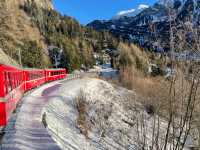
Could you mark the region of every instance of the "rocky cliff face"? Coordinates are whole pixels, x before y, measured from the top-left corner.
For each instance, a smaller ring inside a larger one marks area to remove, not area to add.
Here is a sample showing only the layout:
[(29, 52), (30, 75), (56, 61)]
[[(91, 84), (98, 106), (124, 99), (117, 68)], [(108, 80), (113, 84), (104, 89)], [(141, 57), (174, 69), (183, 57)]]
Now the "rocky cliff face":
[[(51, 0), (34, 0), (35, 2), (38, 6), (39, 7), (46, 9), (53, 9), (53, 6)], [(33, 1), (31, 0), (25, 0), (28, 1)]]

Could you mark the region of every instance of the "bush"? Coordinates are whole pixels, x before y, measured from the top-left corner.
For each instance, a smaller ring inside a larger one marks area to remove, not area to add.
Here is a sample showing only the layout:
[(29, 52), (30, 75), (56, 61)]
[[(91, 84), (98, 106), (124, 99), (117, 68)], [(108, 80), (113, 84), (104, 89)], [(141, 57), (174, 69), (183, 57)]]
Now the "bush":
[(32, 68), (34, 67), (39, 68), (43, 68), (49, 66), (46, 63), (45, 57), (42, 51), (42, 50), (41, 46), (38, 45), (36, 41), (24, 41), (24, 45), (21, 48), (21, 54), (22, 62), (23, 66)]
[(134, 67), (142, 72), (146, 72), (147, 68), (148, 60), (147, 54), (140, 49), (134, 45), (132, 44), (129, 46), (125, 44), (120, 43), (118, 48), (120, 49), (119, 64), (120, 65), (119, 68), (123, 68), (130, 67), (130, 66)]
[(87, 104), (85, 95), (83, 91), (80, 91), (79, 95), (76, 98), (76, 106), (78, 113), (77, 121), (77, 125), (80, 130), (81, 133), (87, 138), (88, 138), (88, 134), (89, 128), (87, 121)]

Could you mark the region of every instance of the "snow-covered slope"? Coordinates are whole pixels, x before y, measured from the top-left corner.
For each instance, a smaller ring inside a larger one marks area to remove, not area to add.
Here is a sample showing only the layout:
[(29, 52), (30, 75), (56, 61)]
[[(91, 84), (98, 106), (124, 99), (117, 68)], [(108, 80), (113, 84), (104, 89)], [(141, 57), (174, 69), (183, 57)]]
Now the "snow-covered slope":
[(163, 5), (168, 6), (172, 6), (175, 5), (173, 4), (177, 2), (181, 2), (181, 3), (185, 1), (183, 0), (158, 0), (158, 2), (156, 3)]
[[(137, 102), (137, 97), (135, 93), (124, 88), (115, 86), (105, 81), (93, 78), (84, 78), (67, 82), (62, 81), (63, 84), (58, 93), (59, 96), (52, 97), (51, 99), (44, 109), (43, 113), (45, 113), (47, 126), (51, 135), (63, 150), (133, 150), (148, 149), (152, 144), (152, 140), (159, 138), (159, 147), (163, 145), (167, 127), (167, 122), (163, 119), (159, 119), (160, 124), (158, 134), (153, 129), (158, 127), (155, 122), (156, 115), (148, 114), (142, 105)], [(86, 117), (82, 120), (85, 126), (78, 124), (78, 120), (80, 113), (77, 108), (77, 97), (80, 93), (82, 90), (83, 99), (81, 99), (81, 103), (85, 108), (81, 114)], [(83, 134), (82, 129), (87, 129), (88, 134)], [(171, 143), (168, 143), (167, 150), (169, 150)], [(154, 146), (153, 150), (157, 148)]]

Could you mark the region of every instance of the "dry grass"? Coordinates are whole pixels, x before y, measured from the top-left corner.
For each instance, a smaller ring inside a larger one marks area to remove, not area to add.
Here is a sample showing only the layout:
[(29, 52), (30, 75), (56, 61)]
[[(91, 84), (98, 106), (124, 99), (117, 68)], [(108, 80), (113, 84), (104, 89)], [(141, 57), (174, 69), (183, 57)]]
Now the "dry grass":
[(78, 113), (77, 122), (77, 126), (82, 134), (87, 138), (88, 138), (88, 131), (90, 130), (87, 120), (87, 104), (85, 95), (83, 91), (81, 90), (79, 94), (76, 98), (76, 106)]
[(165, 81), (160, 77), (156, 78), (148, 77), (144, 76), (141, 72), (139, 72), (132, 67), (127, 67), (129, 68), (126, 68), (122, 71), (120, 71), (120, 78), (122, 85), (130, 89), (133, 89), (137, 94), (138, 99), (142, 104), (147, 105), (151, 105), (156, 106), (159, 108), (161, 107), (161, 103), (163, 105), (165, 105), (167, 96), (168, 83)]
[(21, 10), (19, 6), (24, 3), (24, 0), (11, 0), (7, 1), (1, 1), (0, 4), (0, 40), (1, 46), (0, 46), (10, 57), (14, 58), (14, 57), (17, 53), (17, 47), (18, 49), (21, 44), (23, 47), (23, 42), (22, 42), (24, 39), (32, 41), (36, 41), (41, 45), (43, 49), (47, 49), (47, 45), (45, 43), (44, 38), (41, 34), (38, 28), (34, 25), (33, 24), (29, 16), (22, 10)]
[(135, 45), (133, 44), (129, 45), (121, 43), (120, 43), (118, 47), (119, 50), (120, 48), (121, 52), (125, 51), (123, 52), (130, 54), (129, 56), (135, 57), (135, 56), (139, 58), (142, 62), (147, 63), (148, 63), (148, 57), (146, 53), (147, 52), (145, 52)]
[(132, 44), (131, 45), (127, 45), (122, 43), (120, 43), (118, 47), (118, 48), (120, 51), (119, 64), (120, 62), (119, 66), (124, 68), (128, 66), (132, 66), (132, 65), (139, 70), (144, 71), (146, 71), (146, 68), (149, 61), (148, 57), (146, 53), (147, 52), (145, 52), (136, 46)]
[(120, 81), (123, 86), (135, 91), (137, 94), (137, 100), (145, 106), (143, 107), (153, 106), (154, 110), (158, 113), (164, 117), (166, 117), (169, 112), (171, 106), (170, 105), (170, 99), (171, 101), (173, 96), (173, 104), (174, 110), (178, 113), (182, 106), (180, 103), (181, 102), (185, 99), (188, 94), (189, 90), (189, 84), (184, 78), (181, 72), (176, 73), (178, 74), (174, 85), (173, 86), (173, 90), (174, 94), (170, 93), (170, 89), (171, 81), (167, 80), (160, 76), (154, 77), (146, 76), (142, 73), (133, 67), (128, 67), (120, 71)]
[(0, 49), (0, 64), (5, 64), (19, 67), (19, 66), (16, 61), (15, 61), (12, 59), (1, 50), (3, 49)]
[[(166, 121), (170, 121), (170, 115), (172, 112), (174, 121), (171, 126), (175, 127), (177, 130), (183, 129), (181, 128), (182, 122), (182, 118), (184, 118), (186, 114), (188, 108), (188, 104), (191, 98), (190, 95), (193, 97), (194, 91), (191, 92), (191, 85), (192, 85), (191, 81), (186, 78), (187, 74), (183, 73), (180, 69), (176, 68), (176, 73), (172, 80), (166, 80), (162, 77), (149, 77), (145, 76), (140, 72), (133, 67), (128, 67), (120, 72), (121, 83), (125, 86), (136, 91), (137, 101), (142, 103), (147, 112), (152, 114), (156, 113), (159, 116), (166, 119)], [(194, 147), (198, 146), (200, 142), (200, 134), (196, 131), (198, 130), (200, 131), (199, 125), (200, 123), (199, 115), (200, 113), (199, 109), (200, 107), (199, 103), (200, 93), (200, 89), (195, 96), (196, 98), (194, 113), (192, 117), (192, 120), (187, 123), (190, 123), (192, 127), (189, 131), (194, 140), (195, 140)], [(188, 109), (193, 109), (190, 105)], [(185, 133), (187, 131), (182, 131)]]
[(149, 63), (149, 58), (146, 52), (145, 52), (136, 46), (132, 44), (128, 46), (128, 45), (121, 44), (119, 45), (120, 53), (120, 80), (120, 84), (125, 87), (132, 90), (133, 89), (137, 94), (138, 99), (140, 103), (144, 104), (144, 106), (151, 106), (156, 107), (157, 110), (162, 109), (164, 110), (164, 108), (167, 109), (166, 107), (168, 102), (168, 98), (170, 83), (162, 78), (163, 77), (156, 76), (158, 77), (152, 77), (146, 76), (146, 73), (147, 67)]
[[(172, 78), (168, 80), (161, 76), (152, 77), (146, 75), (146, 69), (149, 63), (149, 59), (150, 59), (146, 53), (137, 47), (133, 45), (129, 45), (119, 44), (120, 54), (120, 77), (119, 84), (127, 88), (135, 91), (137, 96), (137, 100), (144, 105), (145, 108), (150, 108), (167, 119), (171, 110), (177, 116), (184, 112), (185, 110), (188, 100), (188, 96), (190, 92), (191, 83), (186, 76), (188, 76), (187, 71), (189, 66), (178, 62), (175, 66), (176, 73)], [(167, 59), (162, 59), (159, 65), (163, 67), (168, 63)], [(158, 60), (155, 61), (158, 62)]]

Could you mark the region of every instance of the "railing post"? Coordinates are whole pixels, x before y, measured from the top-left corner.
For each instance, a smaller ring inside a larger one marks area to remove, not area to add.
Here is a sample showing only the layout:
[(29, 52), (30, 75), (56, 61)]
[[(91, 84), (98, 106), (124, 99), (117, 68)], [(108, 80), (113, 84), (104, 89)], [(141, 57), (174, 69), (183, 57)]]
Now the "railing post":
[(4, 69), (0, 64), (0, 126), (2, 126), (6, 125), (7, 118), (6, 115), (6, 102), (4, 101), (5, 93), (5, 85), (4, 80), (5, 82), (4, 77)]
[(5, 88), (4, 85), (5, 87), (4, 80), (4, 69), (0, 64), (0, 99), (4, 97), (5, 95)]
[(6, 102), (4, 101), (5, 93), (5, 85), (4, 80), (5, 82), (4, 77), (4, 69), (0, 64), (0, 126), (2, 126), (6, 125), (7, 118), (6, 113)]

